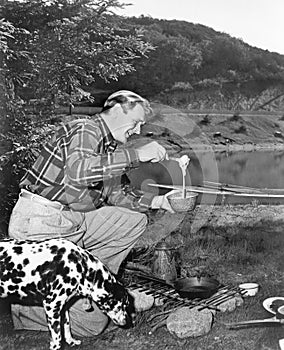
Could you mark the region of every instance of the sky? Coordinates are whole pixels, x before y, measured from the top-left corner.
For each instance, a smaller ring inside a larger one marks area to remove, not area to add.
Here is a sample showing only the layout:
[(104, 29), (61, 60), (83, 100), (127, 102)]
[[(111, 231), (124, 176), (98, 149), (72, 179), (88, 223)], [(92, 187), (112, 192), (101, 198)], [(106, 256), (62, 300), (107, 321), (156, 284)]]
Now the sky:
[(183, 0), (122, 0), (121, 3), (132, 3), (132, 5), (128, 6), (121, 10), (115, 10), (118, 15), (139, 17), (141, 15), (162, 19), (175, 19), (204, 25), (212, 28), (217, 31), (224, 32), (234, 37), (242, 40), (252, 46), (278, 53), (284, 54), (284, 0)]

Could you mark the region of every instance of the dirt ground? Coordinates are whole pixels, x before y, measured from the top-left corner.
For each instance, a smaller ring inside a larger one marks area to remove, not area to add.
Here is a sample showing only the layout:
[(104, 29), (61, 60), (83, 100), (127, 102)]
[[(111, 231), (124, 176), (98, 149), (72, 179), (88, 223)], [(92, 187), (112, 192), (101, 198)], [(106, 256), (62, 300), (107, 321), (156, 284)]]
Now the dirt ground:
[[(159, 328), (152, 334), (148, 334), (152, 327), (147, 320), (150, 315), (161, 310), (159, 306), (138, 315), (136, 326), (129, 330), (117, 329), (96, 337), (82, 339), (82, 344), (78, 349), (91, 350), (139, 350), (153, 349), (158, 350), (171, 349), (204, 350), (214, 349), (223, 350), (279, 350), (278, 340), (284, 337), (284, 326), (268, 326), (248, 327), (235, 330), (228, 330), (222, 323), (244, 320), (273, 317), (263, 308), (262, 303), (266, 298), (273, 296), (284, 296), (283, 272), (284, 266), (284, 237), (283, 233), (284, 215), (284, 206), (268, 206), (251, 204), (243, 206), (198, 206), (191, 215), (185, 216), (180, 231), (185, 239), (185, 246), (183, 252), (183, 273), (197, 269), (209, 272), (222, 282), (234, 285), (247, 281), (254, 281), (260, 283), (260, 292), (254, 297), (244, 299), (244, 304), (231, 312), (217, 313), (210, 332), (203, 337), (180, 339), (168, 332), (165, 326)], [(0, 306), (0, 350), (39, 350), (48, 349), (49, 334), (45, 332), (23, 331), (14, 331), (8, 307), (2, 302)]]

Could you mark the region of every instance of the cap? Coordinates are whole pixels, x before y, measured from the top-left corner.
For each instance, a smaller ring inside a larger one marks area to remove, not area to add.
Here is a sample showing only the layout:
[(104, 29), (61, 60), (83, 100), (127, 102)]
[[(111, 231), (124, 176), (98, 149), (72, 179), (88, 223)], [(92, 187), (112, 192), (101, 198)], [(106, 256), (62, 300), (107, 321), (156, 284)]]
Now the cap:
[(115, 92), (108, 97), (104, 104), (104, 107), (111, 107), (117, 103), (136, 102), (146, 102), (147, 100), (139, 95), (131, 91), (125, 90), (121, 90), (116, 92)]

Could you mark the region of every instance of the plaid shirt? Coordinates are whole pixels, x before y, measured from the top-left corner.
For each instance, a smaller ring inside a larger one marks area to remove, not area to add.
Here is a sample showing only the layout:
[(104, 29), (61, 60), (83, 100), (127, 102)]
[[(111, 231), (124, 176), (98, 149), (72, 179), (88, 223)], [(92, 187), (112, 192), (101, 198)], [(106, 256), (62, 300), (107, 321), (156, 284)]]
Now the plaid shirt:
[(60, 126), (53, 138), (43, 148), (38, 158), (30, 170), (26, 173), (21, 182), (20, 186), (51, 200), (58, 201), (74, 210), (83, 211), (90, 211), (105, 205), (112, 205), (121, 206), (143, 212), (149, 209), (154, 195), (150, 193), (145, 193), (131, 186), (126, 174), (132, 168), (138, 167), (139, 163), (137, 152), (133, 149), (118, 149), (117, 144), (103, 119), (99, 115), (95, 115), (90, 119), (78, 119)]

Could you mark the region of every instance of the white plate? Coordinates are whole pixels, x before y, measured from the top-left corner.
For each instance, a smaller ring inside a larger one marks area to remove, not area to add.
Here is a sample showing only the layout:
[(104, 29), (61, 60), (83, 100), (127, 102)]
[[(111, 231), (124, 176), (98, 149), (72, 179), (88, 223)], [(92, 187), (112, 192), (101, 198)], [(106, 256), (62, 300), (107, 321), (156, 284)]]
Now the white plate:
[(283, 300), (284, 303), (284, 297), (272, 297), (265, 299), (263, 302), (263, 307), (269, 312), (273, 314), (275, 314), (277, 313), (270, 308), (270, 307), (273, 301), (278, 300)]

